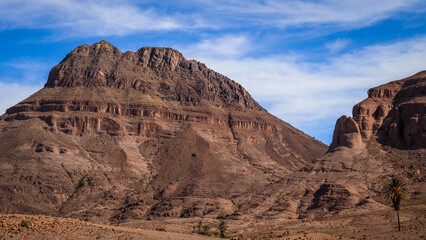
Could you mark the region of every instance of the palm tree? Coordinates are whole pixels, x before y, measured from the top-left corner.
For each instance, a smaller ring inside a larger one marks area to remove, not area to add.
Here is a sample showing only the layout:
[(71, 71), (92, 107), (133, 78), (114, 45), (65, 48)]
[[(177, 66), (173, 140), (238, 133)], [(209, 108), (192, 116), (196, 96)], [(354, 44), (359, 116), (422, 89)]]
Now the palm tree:
[(407, 190), (405, 187), (405, 183), (401, 180), (395, 177), (392, 177), (392, 178), (386, 189), (386, 198), (391, 200), (393, 205), (393, 207), (396, 211), (397, 213), (398, 231), (400, 231), (400, 224), (399, 213), (401, 201), (405, 199)]

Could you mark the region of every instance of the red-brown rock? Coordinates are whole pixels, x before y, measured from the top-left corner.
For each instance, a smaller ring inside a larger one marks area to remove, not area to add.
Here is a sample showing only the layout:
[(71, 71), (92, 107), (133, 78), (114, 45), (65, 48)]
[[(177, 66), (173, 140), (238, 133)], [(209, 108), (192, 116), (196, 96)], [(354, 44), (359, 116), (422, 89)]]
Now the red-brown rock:
[[(357, 139), (358, 144), (352, 144), (353, 140), (361, 137), (364, 142), (368, 141), (373, 137), (384, 144), (399, 148), (411, 149), (426, 148), (426, 136), (425, 132), (426, 120), (426, 72), (422, 71), (410, 77), (401, 80), (395, 81), (373, 88), (368, 91), (368, 98), (354, 106), (353, 111), (353, 118), (357, 126), (349, 125), (346, 127), (340, 118), (336, 124), (335, 134), (330, 149), (333, 149), (339, 146), (354, 147), (362, 146)], [(353, 130), (358, 127), (360, 136)], [(353, 132), (353, 134), (344, 134), (347, 132)]]
[(249, 199), (254, 191), (259, 191), (286, 175), (297, 170), (325, 152), (326, 146), (270, 114), (259, 105), (241, 85), (195, 61), (185, 59), (181, 53), (169, 48), (142, 48), (136, 52), (122, 52), (107, 42), (103, 41), (90, 46), (86, 44), (76, 48), (51, 70), (45, 87), (28, 98), (7, 110), (6, 114), (0, 117), (0, 208), (2, 212), (43, 213), (77, 217), (83, 219), (121, 221), (128, 219), (157, 217), (228, 216), (254, 207), (237, 203)]
[(352, 118), (344, 115), (337, 120), (333, 136), (333, 140), (330, 149), (334, 149), (341, 146), (352, 148), (359, 148), (364, 146), (362, 141), (362, 137), (357, 122)]

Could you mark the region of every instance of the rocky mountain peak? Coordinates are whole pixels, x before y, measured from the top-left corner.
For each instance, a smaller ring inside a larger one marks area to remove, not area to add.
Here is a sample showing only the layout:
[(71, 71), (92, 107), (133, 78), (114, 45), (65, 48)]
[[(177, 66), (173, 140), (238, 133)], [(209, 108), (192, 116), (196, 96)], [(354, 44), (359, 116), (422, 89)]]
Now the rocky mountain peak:
[[(265, 111), (241, 85), (195, 61), (185, 59), (181, 53), (170, 48), (145, 47), (135, 52), (122, 52), (107, 42), (103, 41), (95, 44), (79, 46), (52, 69), (45, 87), (9, 109), (0, 119), (0, 212), (39, 212), (89, 219), (120, 221), (127, 219), (144, 219), (158, 217), (176, 217), (209, 216), (214, 218), (241, 215), (256, 219), (259, 203), (265, 203), (262, 192), (285, 187), (271, 188), (272, 184), (280, 183), (283, 177), (298, 170), (326, 152), (325, 145)], [(281, 193), (275, 193), (262, 209), (275, 209), (275, 199), (282, 199)]]
[(368, 98), (357, 104), (353, 108), (353, 118), (349, 118), (343, 117), (337, 120), (332, 143), (330, 149), (334, 149), (340, 146), (353, 148), (366, 146), (361, 142), (368, 142), (372, 137), (384, 144), (399, 148), (417, 149), (426, 147), (425, 129), (426, 123), (425, 113), (426, 105), (426, 71), (422, 71), (407, 78), (390, 82), (368, 90)]
[(187, 61), (182, 54), (178, 51), (171, 48), (155, 47), (144, 47), (139, 49), (136, 53), (139, 57), (140, 64), (153, 68), (161, 69), (166, 70), (170, 70), (174, 71), (179, 65), (181, 61)]
[(380, 86), (369, 89), (367, 93), (369, 98), (394, 98), (401, 88), (403, 82), (401, 81), (394, 81)]
[(242, 86), (223, 75), (208, 68), (205, 64), (192, 60), (188, 60), (179, 52), (171, 48), (153, 47), (144, 47), (135, 52), (128, 51), (124, 53), (111, 44), (105, 41), (90, 45), (81, 45), (68, 54), (62, 61), (51, 70), (45, 88), (66, 87), (101, 87), (123, 89), (131, 89), (139, 91), (150, 96), (179, 102), (186, 105), (199, 105), (203, 102), (209, 102), (215, 105), (240, 109), (246, 108), (260, 110), (264, 110)]
[(181, 61), (187, 61), (180, 52), (171, 48), (155, 47), (143, 47), (136, 52), (128, 51), (123, 53), (117, 48), (109, 42), (103, 40), (92, 45), (84, 44), (76, 48), (67, 55), (61, 63), (54, 67), (50, 73), (48, 81), (45, 86), (48, 87), (64, 87), (87, 86), (108, 86), (103, 82), (99, 82), (100, 79), (108, 77), (104, 75), (108, 72), (114, 71), (129, 77), (130, 72), (122, 72), (125, 70), (130, 70), (119, 65), (136, 65), (140, 67), (147, 67), (159, 71), (175, 70)]

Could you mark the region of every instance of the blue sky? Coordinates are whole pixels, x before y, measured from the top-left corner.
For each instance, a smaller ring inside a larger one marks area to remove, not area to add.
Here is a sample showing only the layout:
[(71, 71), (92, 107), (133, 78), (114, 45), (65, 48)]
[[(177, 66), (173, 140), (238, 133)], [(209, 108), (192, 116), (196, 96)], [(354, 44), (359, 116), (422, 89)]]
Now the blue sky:
[(182, 52), (186, 58), (199, 60), (211, 68), (242, 84), (268, 111), (327, 144), (331, 142), (335, 121), (341, 115), (351, 115), (352, 106), (367, 97), (366, 91), (372, 87), (411, 75), (426, 68), (424, 62), (426, 54), (426, 5), (424, 0), (381, 0), (371, 1), (357, 0), (300, 1), (290, 0), (286, 1), (192, 0), (159, 1), (141, 0), (93, 1), (67, 0), (0, 0), (0, 113), (43, 87), (51, 68), (62, 60), (69, 51), (84, 43), (92, 44), (106, 39), (123, 51), (134, 51), (145, 46), (157, 46), (172, 47)]

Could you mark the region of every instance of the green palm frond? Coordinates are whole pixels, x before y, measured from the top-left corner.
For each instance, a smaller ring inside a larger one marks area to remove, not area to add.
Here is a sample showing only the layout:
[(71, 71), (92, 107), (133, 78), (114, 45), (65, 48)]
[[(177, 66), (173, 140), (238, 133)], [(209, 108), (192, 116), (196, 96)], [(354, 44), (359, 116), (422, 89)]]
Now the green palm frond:
[(401, 200), (402, 200), (406, 198), (407, 190), (403, 181), (395, 177), (392, 177), (392, 178), (386, 189), (386, 198), (392, 201), (392, 202), (394, 209), (398, 211), (400, 207)]

